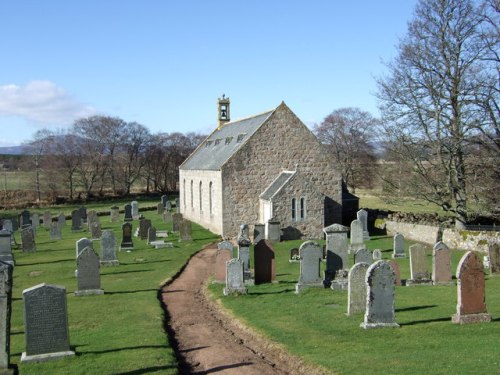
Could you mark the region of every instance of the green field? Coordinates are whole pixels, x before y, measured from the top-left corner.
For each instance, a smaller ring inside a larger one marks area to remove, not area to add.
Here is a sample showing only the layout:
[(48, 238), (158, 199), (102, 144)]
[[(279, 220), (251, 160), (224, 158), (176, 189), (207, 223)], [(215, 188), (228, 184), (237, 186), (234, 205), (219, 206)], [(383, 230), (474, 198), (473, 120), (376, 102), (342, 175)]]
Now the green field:
[[(275, 244), (277, 283), (250, 286), (248, 295), (223, 297), (221, 285), (213, 284), (208, 287), (211, 294), (222, 302), (223, 306), (245, 323), (272, 340), (281, 343), (288, 351), (309, 363), (318, 365), (334, 373), (347, 374), (481, 374), (498, 372), (500, 347), (499, 335), (500, 323), (500, 277), (486, 276), (486, 299), (489, 311), (493, 318), (493, 322), (464, 326), (451, 324), (451, 315), (456, 312), (457, 286), (436, 286), (396, 287), (395, 308), (396, 320), (400, 327), (370, 330), (362, 330), (363, 314), (347, 316), (347, 292), (316, 288), (307, 290), (299, 295), (295, 294), (295, 287), (299, 273), (299, 263), (288, 263), (289, 249), (300, 246), (300, 240)], [(392, 237), (378, 236), (367, 242), (368, 248), (372, 250), (378, 248), (382, 250), (384, 259), (390, 259), (392, 251)], [(410, 275), (408, 259), (398, 259), (402, 279), (408, 279)], [(452, 267), (453, 273), (463, 252), (453, 251)], [(431, 270), (431, 252), (428, 248), (428, 265)]]
[[(18, 249), (13, 250), (16, 264), (14, 271), (11, 340), (11, 363), (18, 364), (20, 374), (177, 374), (177, 362), (164, 330), (164, 315), (158, 298), (160, 287), (163, 283), (177, 273), (190, 257), (208, 243), (217, 241), (217, 237), (193, 223), (193, 241), (179, 242), (176, 233), (165, 240), (175, 243), (175, 248), (153, 249), (144, 242), (134, 236), (134, 251), (118, 253), (120, 266), (101, 268), (101, 287), (105, 290), (105, 295), (77, 297), (73, 294), (76, 288), (75, 267), (75, 241), (90, 234), (86, 231), (71, 233), (69, 220), (63, 231), (63, 240), (50, 240), (48, 229), (39, 228), (36, 234), (36, 253), (24, 253)], [(20, 357), (25, 348), (22, 290), (41, 283), (55, 284), (66, 287), (67, 297), (70, 343), (76, 353), (76, 357), (38, 364), (20, 364)], [(156, 211), (148, 211), (143, 213), (158, 230), (171, 229), (171, 223), (163, 224)], [(113, 229), (119, 245), (121, 239), (121, 223), (111, 223), (108, 215), (100, 218), (103, 229)], [(55, 214), (64, 209), (59, 207), (50, 209)], [(100, 247), (98, 241), (94, 243), (94, 249), (99, 253)], [(141, 206), (152, 205), (157, 202), (144, 202)], [(101, 205), (101, 210), (108, 210), (110, 205)], [(18, 231), (15, 239), (20, 243)], [(137, 227), (138, 222), (134, 221), (132, 226)]]

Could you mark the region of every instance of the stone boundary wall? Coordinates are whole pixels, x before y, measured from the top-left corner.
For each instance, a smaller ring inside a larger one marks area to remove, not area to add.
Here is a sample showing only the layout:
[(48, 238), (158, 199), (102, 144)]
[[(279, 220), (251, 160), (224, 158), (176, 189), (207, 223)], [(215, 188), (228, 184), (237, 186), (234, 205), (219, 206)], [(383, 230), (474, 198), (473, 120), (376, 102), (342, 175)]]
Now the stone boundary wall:
[[(500, 232), (472, 231), (463, 230), (459, 231), (452, 229), (442, 229), (442, 241), (449, 247), (467, 251), (471, 250), (488, 253), (488, 243), (500, 242)], [(408, 239), (425, 243), (432, 246), (436, 243), (439, 234), (440, 228), (436, 226), (398, 222), (386, 220), (378, 223), (377, 227), (385, 227), (387, 233), (393, 235), (397, 232), (403, 234)]]

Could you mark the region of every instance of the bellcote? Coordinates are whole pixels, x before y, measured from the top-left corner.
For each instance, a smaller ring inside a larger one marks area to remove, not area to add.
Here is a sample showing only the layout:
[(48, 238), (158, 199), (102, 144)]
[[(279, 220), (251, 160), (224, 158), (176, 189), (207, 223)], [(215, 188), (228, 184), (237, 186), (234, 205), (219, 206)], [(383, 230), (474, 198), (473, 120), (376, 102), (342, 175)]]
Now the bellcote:
[(230, 121), (230, 101), (228, 97), (227, 99), (223, 93), (222, 98), (218, 98), (218, 129), (219, 129), (225, 124)]

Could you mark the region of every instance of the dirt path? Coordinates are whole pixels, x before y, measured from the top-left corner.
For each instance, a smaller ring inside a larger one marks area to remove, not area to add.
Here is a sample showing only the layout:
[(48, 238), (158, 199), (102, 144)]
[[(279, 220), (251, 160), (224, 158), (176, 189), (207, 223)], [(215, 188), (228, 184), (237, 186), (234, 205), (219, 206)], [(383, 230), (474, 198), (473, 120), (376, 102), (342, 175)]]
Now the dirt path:
[(218, 308), (216, 304), (205, 297), (203, 285), (214, 269), (216, 246), (209, 246), (194, 256), (189, 262), (179, 276), (162, 289), (162, 298), (168, 319), (167, 328), (171, 337), (171, 343), (176, 351), (180, 365), (182, 374), (257, 374), (261, 375), (274, 374), (312, 374), (320, 372), (303, 365), (299, 360), (288, 355), (282, 350), (240, 324)]

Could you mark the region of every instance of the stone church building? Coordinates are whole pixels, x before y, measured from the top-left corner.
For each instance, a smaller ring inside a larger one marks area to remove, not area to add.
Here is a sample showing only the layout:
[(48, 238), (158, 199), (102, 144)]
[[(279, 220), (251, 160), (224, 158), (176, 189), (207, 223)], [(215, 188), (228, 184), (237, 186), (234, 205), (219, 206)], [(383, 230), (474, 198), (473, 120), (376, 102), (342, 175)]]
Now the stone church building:
[(185, 218), (197, 223), (226, 238), (235, 237), (241, 224), (248, 224), (252, 233), (253, 225), (271, 220), (280, 222), (283, 239), (302, 238), (323, 238), (323, 227), (335, 223), (342, 223), (343, 216), (350, 219), (357, 209), (357, 199), (344, 190), (341, 178), (335, 167), (331, 158), (314, 135), (290, 109), (284, 102), (272, 110), (236, 121), (230, 122), (230, 100), (223, 96), (218, 103), (218, 126), (194, 152), (180, 165), (180, 211)]

